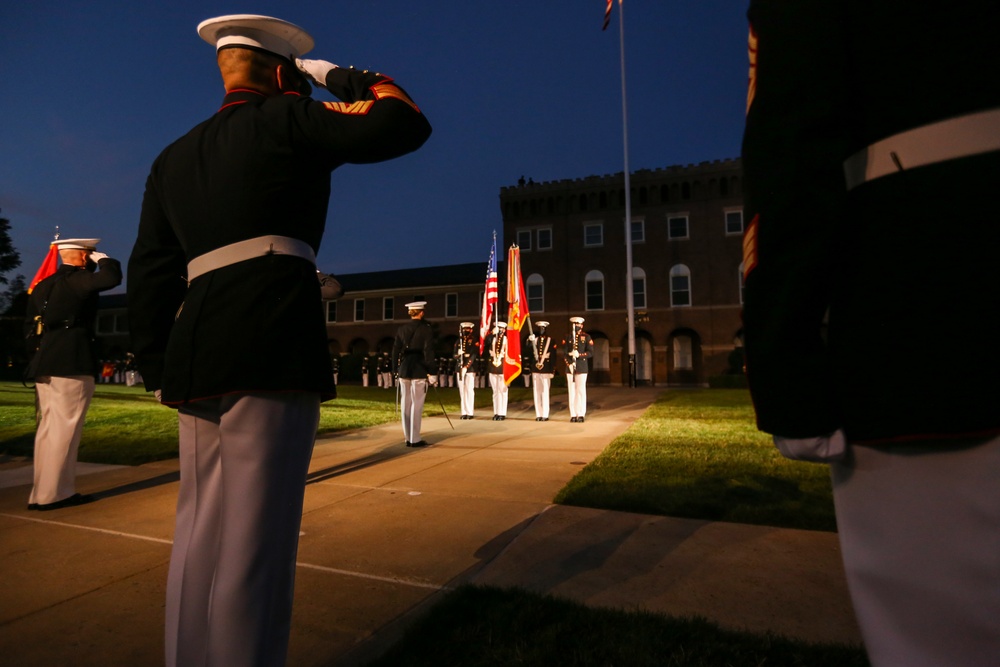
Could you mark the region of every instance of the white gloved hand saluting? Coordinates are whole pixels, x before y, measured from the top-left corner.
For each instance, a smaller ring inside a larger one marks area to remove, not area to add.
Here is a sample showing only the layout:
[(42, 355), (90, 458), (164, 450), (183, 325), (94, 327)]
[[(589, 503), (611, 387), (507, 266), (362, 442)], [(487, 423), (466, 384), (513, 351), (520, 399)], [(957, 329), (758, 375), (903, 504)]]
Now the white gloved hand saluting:
[(337, 65), (323, 60), (295, 59), (295, 63), (298, 69), (302, 72), (315, 84), (322, 87), (326, 87), (326, 78), (329, 72), (338, 67)]
[(107, 259), (108, 255), (104, 253), (94, 251), (90, 253), (89, 258), (91, 260), (95, 263), (99, 262), (102, 259)]

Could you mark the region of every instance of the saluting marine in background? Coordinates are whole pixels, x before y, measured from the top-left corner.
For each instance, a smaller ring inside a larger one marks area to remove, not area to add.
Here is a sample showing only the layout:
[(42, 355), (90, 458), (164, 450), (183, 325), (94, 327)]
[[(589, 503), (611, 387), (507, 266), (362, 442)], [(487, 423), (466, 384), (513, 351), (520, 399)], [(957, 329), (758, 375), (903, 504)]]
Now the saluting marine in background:
[(546, 333), (550, 322), (540, 321), (536, 324), (539, 333), (529, 336), (530, 350), (525, 368), (530, 368), (530, 372), (533, 377), (533, 392), (536, 421), (548, 421), (550, 409), (550, 392), (551, 382), (555, 372), (556, 348), (552, 337)]
[(475, 367), (479, 358), (478, 347), (475, 343), (473, 331), (475, 325), (471, 322), (462, 322), (460, 326), (459, 338), (456, 342), (454, 348), (454, 354), (457, 384), (459, 389), (461, 408), (461, 420), (474, 419)]
[(33, 463), (34, 481), (28, 503), (28, 510), (48, 510), (91, 502), (94, 497), (75, 493), (75, 474), (78, 450), (86, 413), (94, 393), (97, 361), (94, 355), (94, 327), (97, 315), (98, 293), (115, 287), (123, 281), (120, 262), (96, 251), (97, 239), (66, 239), (55, 241), (62, 263), (55, 273), (35, 284), (28, 301), (26, 326), (34, 334), (41, 333), (40, 346), (29, 363), (28, 374), (35, 382), (39, 418), (35, 438)]
[(566, 363), (569, 412), (571, 417), (570, 421), (576, 423), (584, 422), (587, 410), (587, 389), (586, 384), (589, 371), (589, 361), (593, 355), (594, 348), (593, 339), (583, 329), (584, 318), (580, 317), (570, 318), (572, 330), (569, 340), (563, 343), (564, 358)]

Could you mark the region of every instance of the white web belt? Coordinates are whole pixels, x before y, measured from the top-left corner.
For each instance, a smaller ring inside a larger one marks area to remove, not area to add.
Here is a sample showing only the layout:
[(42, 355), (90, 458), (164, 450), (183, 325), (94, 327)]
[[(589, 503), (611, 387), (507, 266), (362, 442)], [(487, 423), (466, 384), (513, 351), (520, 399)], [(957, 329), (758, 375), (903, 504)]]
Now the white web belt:
[(187, 279), (189, 283), (199, 276), (226, 266), (257, 257), (268, 255), (289, 255), (299, 257), (315, 265), (315, 253), (310, 245), (300, 240), (283, 236), (267, 235), (234, 243), (203, 254), (191, 260), (187, 266)]
[(964, 157), (1000, 150), (1000, 108), (965, 115), (933, 123), (900, 133), (874, 143), (851, 156), (844, 163), (844, 170), (848, 191), (864, 183), (895, 172)]

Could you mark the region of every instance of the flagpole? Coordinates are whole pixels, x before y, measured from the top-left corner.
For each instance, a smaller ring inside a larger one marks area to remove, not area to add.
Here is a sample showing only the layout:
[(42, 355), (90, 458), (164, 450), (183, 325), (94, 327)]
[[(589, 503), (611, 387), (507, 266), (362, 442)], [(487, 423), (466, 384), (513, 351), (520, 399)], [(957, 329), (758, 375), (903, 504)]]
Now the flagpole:
[(632, 252), (630, 175), (629, 163), (625, 63), (624, 28), (623, 5), (622, 0), (618, 0), (619, 15), (620, 55), (622, 99), (623, 149), (624, 157), (625, 227), (626, 261), (626, 294), (628, 341), (628, 355), (629, 375), (628, 386), (633, 387), (637, 386), (636, 369), (636, 357), (634, 293), (632, 271), (633, 267)]

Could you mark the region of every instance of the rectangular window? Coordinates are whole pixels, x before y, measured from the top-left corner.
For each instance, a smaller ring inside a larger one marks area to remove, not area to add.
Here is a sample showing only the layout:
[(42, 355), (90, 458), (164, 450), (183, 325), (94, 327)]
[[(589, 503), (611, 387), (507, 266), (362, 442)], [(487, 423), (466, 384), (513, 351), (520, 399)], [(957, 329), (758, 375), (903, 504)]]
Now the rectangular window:
[(529, 313), (537, 313), (544, 312), (544, 283), (528, 283), (526, 286), (526, 293), (528, 300)]
[(96, 333), (103, 334), (114, 334), (114, 315), (110, 314), (102, 314), (97, 318), (96, 327)]
[(644, 277), (642, 278), (633, 278), (633, 304), (634, 308), (646, 308), (646, 281)]
[(587, 224), (584, 228), (584, 246), (590, 247), (603, 246), (603, 223), (597, 223), (595, 224)]
[(688, 216), (677, 216), (668, 218), (668, 238), (671, 240), (681, 240), (689, 238), (688, 220)]
[(355, 299), (354, 304), (354, 321), (364, 321), (365, 317), (365, 299)]
[(537, 229), (537, 244), (536, 246), (537, 250), (552, 250), (552, 230), (549, 228)]
[(743, 214), (742, 210), (725, 211), (725, 231), (727, 235), (742, 234), (744, 230), (743, 225)]
[(329, 323), (335, 323), (337, 320), (337, 301), (330, 301), (326, 303), (326, 321)]
[(446, 301), (445, 306), (445, 316), (448, 318), (453, 318), (457, 317), (458, 303), (458, 293), (446, 293), (445, 298)]
[(630, 225), (631, 229), (631, 242), (634, 244), (644, 243), (645, 239), (644, 232), (644, 220), (633, 220)]
[(394, 319), (394, 297), (383, 297), (383, 320), (390, 320)]
[(516, 243), (522, 251), (530, 251), (532, 247), (532, 230), (518, 230), (516, 236)]
[(686, 275), (676, 275), (670, 277), (671, 293), (671, 305), (676, 307), (681, 306), (691, 306), (690, 287), (690, 277)]
[(589, 280), (586, 284), (586, 308), (588, 311), (593, 310), (604, 310), (604, 295), (603, 291), (604, 285), (603, 280)]

